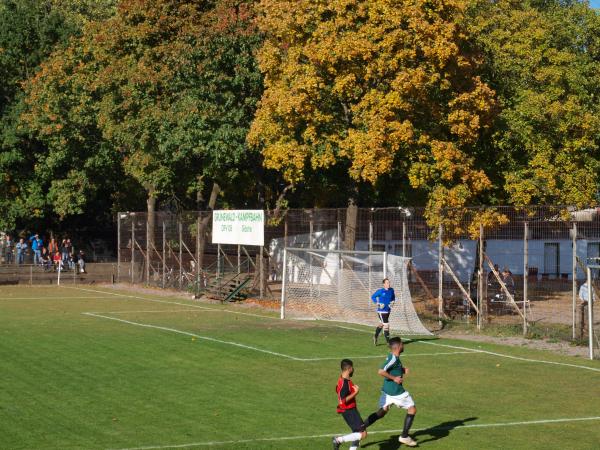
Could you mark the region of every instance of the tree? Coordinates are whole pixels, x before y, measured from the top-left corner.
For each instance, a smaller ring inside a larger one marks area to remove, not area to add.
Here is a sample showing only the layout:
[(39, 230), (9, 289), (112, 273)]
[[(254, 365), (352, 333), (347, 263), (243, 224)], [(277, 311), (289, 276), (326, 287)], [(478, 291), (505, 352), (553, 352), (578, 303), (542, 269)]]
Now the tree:
[(310, 1), (262, 0), (259, 5), (260, 15), (259, 25), (267, 37), (259, 53), (260, 66), (265, 75), (265, 90), (249, 135), (249, 143), (262, 149), (266, 167), (282, 172), (290, 183), (300, 183), (308, 172), (347, 163), (353, 179), (375, 184), (380, 177), (394, 174), (398, 183), (409, 183), (415, 188), (427, 192), (430, 222), (435, 225), (440, 217), (439, 212), (445, 207), (462, 207), (477, 200), (490, 186), (490, 181), (476, 159), (476, 148), (481, 134), (487, 130), (496, 112), (493, 90), (478, 77), (479, 61), (469, 43), (463, 23), (466, 2), (458, 1), (403, 2), (401, 7), (394, 7), (386, 0), (356, 0)]
[[(81, 37), (71, 41), (68, 48), (57, 52), (43, 64), (39, 73), (28, 85), (29, 111), (22, 116), (35, 137), (48, 145), (50, 150), (45, 160), (60, 158), (68, 165), (69, 157), (81, 158), (79, 166), (97, 167), (96, 163), (104, 164), (109, 173), (121, 175), (145, 191), (148, 216), (148, 234), (152, 238), (157, 198), (177, 193), (202, 195), (208, 180), (218, 180), (222, 186), (233, 186), (254, 164), (258, 154), (247, 151), (245, 136), (263, 85), (253, 53), (261, 39), (255, 28), (249, 1), (186, 2), (173, 0), (131, 0), (121, 4), (115, 16), (104, 21), (87, 23)], [(72, 205), (91, 197), (88, 190), (93, 184), (92, 173), (79, 173), (77, 179), (87, 181), (82, 189), (69, 189), (83, 194), (70, 200)], [(66, 186), (62, 181), (55, 180), (55, 185)], [(220, 191), (219, 186), (213, 186), (212, 193)], [(217, 195), (211, 195), (213, 207)]]
[(484, 56), (484, 79), (497, 91), (501, 110), (494, 126), (495, 132), (489, 143), (490, 154), (489, 165), (494, 168), (492, 159), (496, 160), (497, 185), (505, 188), (499, 197), (517, 205), (540, 204), (567, 204), (585, 207), (597, 202), (598, 182), (597, 174), (600, 169), (600, 154), (598, 145), (600, 136), (600, 82), (600, 17), (584, 3), (576, 1), (514, 1), (502, 0), (496, 2), (480, 1), (475, 4), (469, 14), (470, 31), (475, 45), (482, 49)]

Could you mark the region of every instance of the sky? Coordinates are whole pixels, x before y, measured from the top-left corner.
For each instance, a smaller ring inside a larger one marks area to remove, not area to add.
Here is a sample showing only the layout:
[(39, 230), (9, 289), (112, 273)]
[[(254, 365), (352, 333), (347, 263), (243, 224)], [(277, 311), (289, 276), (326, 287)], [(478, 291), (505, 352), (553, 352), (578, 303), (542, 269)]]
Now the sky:
[(590, 5), (594, 8), (600, 8), (600, 0), (590, 0)]

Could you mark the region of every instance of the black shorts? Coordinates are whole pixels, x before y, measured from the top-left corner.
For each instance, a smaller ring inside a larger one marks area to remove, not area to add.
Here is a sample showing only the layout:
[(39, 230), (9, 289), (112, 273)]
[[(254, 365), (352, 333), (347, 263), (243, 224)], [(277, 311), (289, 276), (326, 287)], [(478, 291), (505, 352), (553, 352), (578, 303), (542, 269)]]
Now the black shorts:
[(384, 324), (389, 323), (389, 317), (390, 313), (388, 312), (377, 312), (378, 316), (381, 323)]
[(363, 432), (365, 429), (364, 423), (360, 415), (360, 414), (356, 408), (352, 408), (341, 413), (344, 419), (350, 428), (352, 432)]

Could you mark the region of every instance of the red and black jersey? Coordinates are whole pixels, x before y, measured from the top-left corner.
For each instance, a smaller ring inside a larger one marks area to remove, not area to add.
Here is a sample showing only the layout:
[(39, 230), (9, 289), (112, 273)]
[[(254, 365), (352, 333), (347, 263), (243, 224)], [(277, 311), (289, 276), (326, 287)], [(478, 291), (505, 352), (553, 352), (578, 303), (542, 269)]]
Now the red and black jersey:
[(350, 409), (356, 408), (356, 401), (354, 397), (350, 402), (346, 402), (346, 397), (354, 392), (354, 386), (351, 380), (340, 377), (336, 386), (336, 391), (338, 398), (337, 412), (342, 413)]

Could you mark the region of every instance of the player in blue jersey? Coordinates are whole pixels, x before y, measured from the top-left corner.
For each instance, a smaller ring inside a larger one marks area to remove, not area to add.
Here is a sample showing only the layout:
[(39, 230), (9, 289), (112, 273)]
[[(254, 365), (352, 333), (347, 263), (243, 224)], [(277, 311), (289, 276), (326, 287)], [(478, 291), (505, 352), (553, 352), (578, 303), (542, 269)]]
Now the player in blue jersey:
[(390, 287), (390, 282), (388, 278), (383, 279), (383, 287), (377, 290), (372, 296), (372, 300), (377, 306), (377, 312), (380, 323), (376, 326), (375, 334), (373, 340), (375, 345), (377, 345), (379, 335), (383, 329), (386, 342), (389, 342), (389, 318), (392, 307), (395, 301), (395, 296), (394, 289)]

